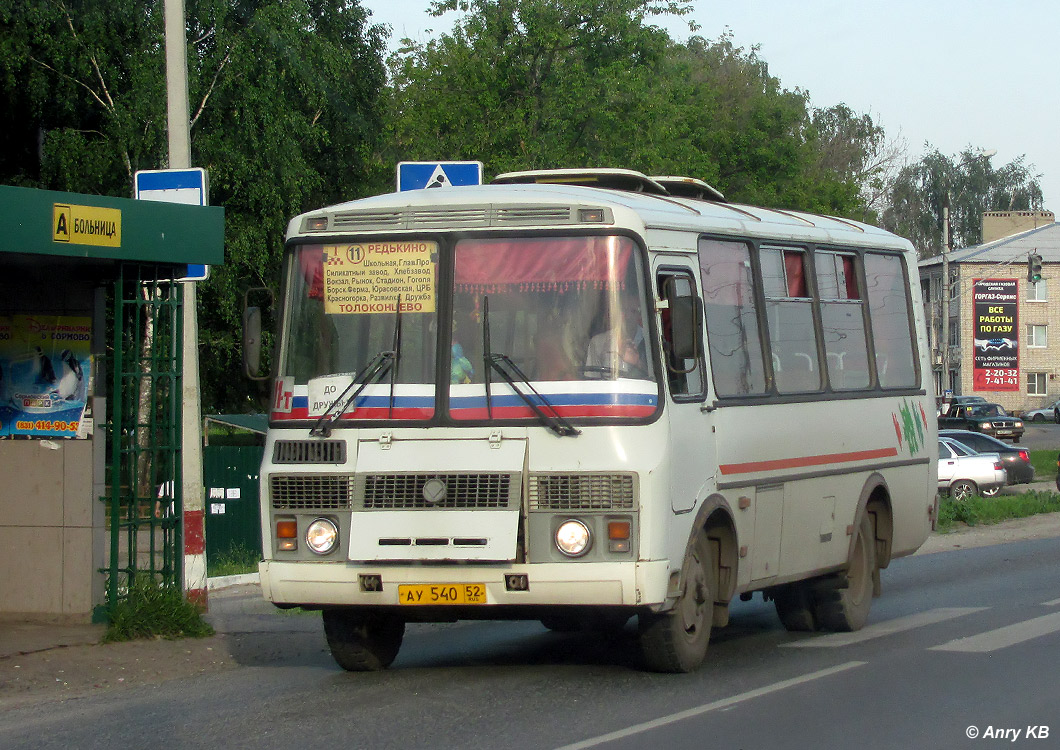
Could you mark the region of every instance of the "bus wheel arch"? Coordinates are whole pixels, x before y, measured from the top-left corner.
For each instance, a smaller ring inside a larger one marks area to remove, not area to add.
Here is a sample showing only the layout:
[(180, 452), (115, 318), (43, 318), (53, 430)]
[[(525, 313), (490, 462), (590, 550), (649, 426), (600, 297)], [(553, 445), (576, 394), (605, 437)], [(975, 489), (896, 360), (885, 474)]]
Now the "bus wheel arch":
[[(855, 519), (854, 529), (866, 513), (871, 519), (875, 546), (876, 569), (880, 570), (888, 567), (892, 554), (893, 524), (893, 514), (891, 494), (884, 478), (879, 473), (874, 473), (867, 480), (862, 490)], [(878, 573), (877, 571), (875, 587), (877, 597), (879, 594)], [(852, 535), (850, 552), (853, 554), (854, 537)]]
[(693, 544), (697, 533), (702, 530), (710, 545), (716, 579), (713, 589), (715, 600), (714, 604), (713, 625), (717, 627), (723, 627), (728, 624), (729, 614), (729, 603), (735, 595), (737, 580), (739, 553), (736, 530), (728, 504), (722, 496), (715, 495), (708, 498), (700, 507), (688, 541), (689, 546)]

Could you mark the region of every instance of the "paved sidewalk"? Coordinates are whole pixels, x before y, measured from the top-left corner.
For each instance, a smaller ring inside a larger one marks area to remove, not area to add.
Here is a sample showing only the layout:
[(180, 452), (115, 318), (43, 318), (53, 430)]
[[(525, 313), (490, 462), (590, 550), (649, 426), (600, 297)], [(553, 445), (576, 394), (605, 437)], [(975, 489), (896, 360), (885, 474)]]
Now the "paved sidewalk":
[[(219, 634), (229, 634), (255, 632), (289, 632), (293, 630), (320, 630), (319, 617), (297, 617), (279, 610), (262, 597), (257, 574), (209, 579), (209, 610), (205, 618)], [(105, 625), (85, 624), (8, 622), (0, 620), (0, 660), (17, 655), (34, 653), (63, 647), (99, 644), (106, 629)]]

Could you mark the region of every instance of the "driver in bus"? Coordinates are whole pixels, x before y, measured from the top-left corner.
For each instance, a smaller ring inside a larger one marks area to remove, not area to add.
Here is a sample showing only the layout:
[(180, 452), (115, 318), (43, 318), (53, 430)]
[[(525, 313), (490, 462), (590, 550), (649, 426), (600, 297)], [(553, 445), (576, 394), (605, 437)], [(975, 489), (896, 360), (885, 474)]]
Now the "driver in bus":
[(620, 315), (611, 328), (592, 337), (588, 346), (585, 365), (587, 376), (591, 378), (618, 377), (646, 377), (648, 373), (646, 350), (646, 340), (639, 309), (635, 298), (623, 296), (620, 303)]

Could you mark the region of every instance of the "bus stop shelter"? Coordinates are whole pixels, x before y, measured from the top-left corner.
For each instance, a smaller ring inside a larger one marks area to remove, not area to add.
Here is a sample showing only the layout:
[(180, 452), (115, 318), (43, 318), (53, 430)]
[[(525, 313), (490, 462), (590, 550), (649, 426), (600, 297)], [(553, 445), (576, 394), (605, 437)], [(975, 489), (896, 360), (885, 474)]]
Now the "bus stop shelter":
[(183, 277), (187, 264), (219, 265), (223, 260), (223, 209), (0, 186), (0, 620), (77, 622), (105, 616), (106, 605), (140, 573), (177, 584), (181, 575), (180, 519), (181, 363)]

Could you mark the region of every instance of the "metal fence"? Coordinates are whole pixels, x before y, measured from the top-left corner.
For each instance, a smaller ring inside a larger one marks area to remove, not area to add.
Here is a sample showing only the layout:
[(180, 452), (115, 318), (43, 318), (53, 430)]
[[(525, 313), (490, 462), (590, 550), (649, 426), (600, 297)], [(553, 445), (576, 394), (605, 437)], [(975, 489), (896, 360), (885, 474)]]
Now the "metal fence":
[(181, 395), (182, 285), (172, 279), (174, 267), (124, 263), (114, 285), (110, 309), (112, 336), (108, 364), (109, 381), (107, 397), (109, 408), (107, 459), (107, 514), (110, 542), (106, 592), (108, 609), (113, 607), (128, 590), (138, 576), (148, 575), (160, 583), (181, 586), (182, 570), (180, 538), (182, 510), (181, 485)]

